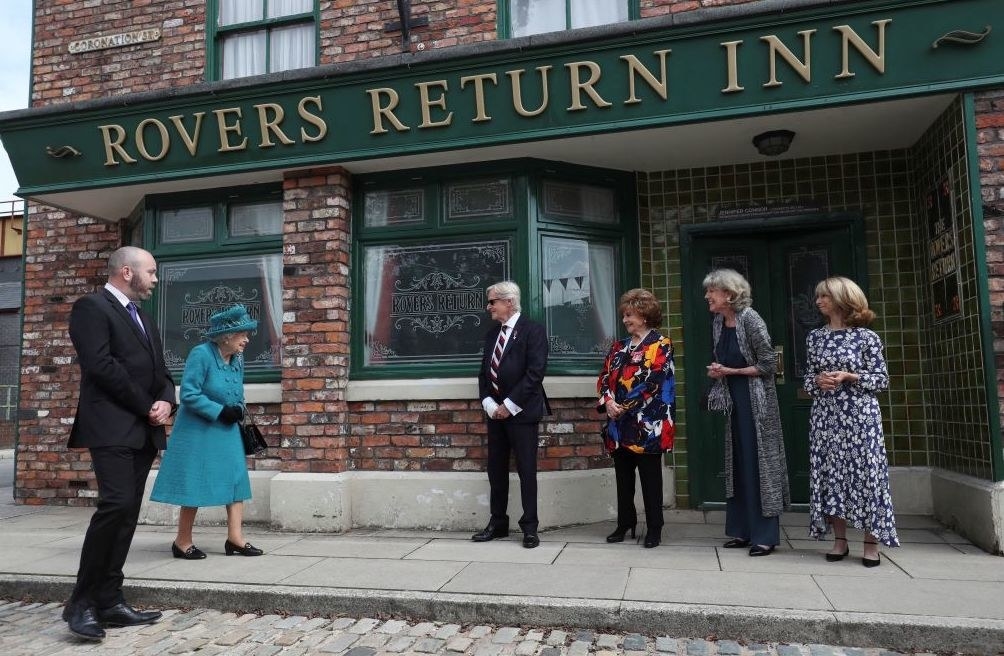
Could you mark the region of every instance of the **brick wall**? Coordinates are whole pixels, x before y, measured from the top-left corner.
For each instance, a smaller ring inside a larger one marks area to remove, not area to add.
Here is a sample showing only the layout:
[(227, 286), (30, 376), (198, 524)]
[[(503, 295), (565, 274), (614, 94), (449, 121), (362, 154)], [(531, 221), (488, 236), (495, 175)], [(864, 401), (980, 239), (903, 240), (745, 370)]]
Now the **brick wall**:
[(994, 353), (997, 377), (997, 385), (1001, 422), (1004, 426), (1004, 89), (975, 93), (975, 107), (981, 193), (985, 208), (984, 220), (991, 320), (994, 344)]
[[(205, 54), (205, 1), (186, 0), (37, 0), (35, 14), (35, 48), (32, 66), (33, 81), (32, 104), (38, 106), (191, 85), (204, 80)], [(68, 53), (69, 43), (85, 38), (140, 30), (159, 27), (163, 36), (158, 41), (75, 54)]]
[(347, 172), (337, 167), (291, 172), (284, 182), (284, 303), (282, 370), (282, 443), (279, 451), (282, 470), (294, 472), (337, 472), (346, 470), (350, 443), (345, 397), (349, 363), (349, 200), (351, 192)]
[(89, 505), (96, 493), (87, 452), (65, 448), (76, 407), (79, 384), (79, 371), (68, 333), (69, 312), (72, 304), (79, 296), (95, 290), (105, 283), (108, 254), (119, 246), (120, 238), (118, 226), (32, 206), (27, 225), (24, 262), (25, 278), (24, 327), (19, 418), (18, 480), (15, 485), (15, 498), (26, 504), (61, 503), (72, 505)]
[[(350, 468), (369, 471), (483, 471), (486, 460), (484, 410), (476, 399), (442, 401), (356, 402), (349, 403), (350, 431), (353, 446), (350, 450)], [(551, 399), (552, 414), (541, 423), (537, 468), (541, 471), (580, 470), (611, 466), (612, 462), (606, 454), (599, 436), (600, 424), (591, 399)]]

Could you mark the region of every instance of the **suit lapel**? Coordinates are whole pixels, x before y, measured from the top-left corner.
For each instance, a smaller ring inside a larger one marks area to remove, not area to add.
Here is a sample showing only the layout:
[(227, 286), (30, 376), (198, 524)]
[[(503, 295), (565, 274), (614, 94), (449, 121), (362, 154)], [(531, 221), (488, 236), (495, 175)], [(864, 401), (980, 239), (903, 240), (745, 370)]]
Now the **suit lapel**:
[[(516, 341), (519, 336), (520, 331), (523, 326), (524, 320), (523, 316), (521, 316), (508, 334), (503, 352), (499, 362), (504, 361), (515, 345)], [(499, 329), (501, 332), (501, 325)]]
[[(145, 334), (132, 318), (128, 311), (113, 294), (104, 289), (105, 296), (111, 303), (114, 311), (120, 319), (126, 323), (131, 331), (145, 348), (152, 353), (152, 346), (150, 341), (147, 336), (150, 333)], [(143, 322), (144, 326), (148, 328), (147, 324), (141, 313), (140, 317)]]

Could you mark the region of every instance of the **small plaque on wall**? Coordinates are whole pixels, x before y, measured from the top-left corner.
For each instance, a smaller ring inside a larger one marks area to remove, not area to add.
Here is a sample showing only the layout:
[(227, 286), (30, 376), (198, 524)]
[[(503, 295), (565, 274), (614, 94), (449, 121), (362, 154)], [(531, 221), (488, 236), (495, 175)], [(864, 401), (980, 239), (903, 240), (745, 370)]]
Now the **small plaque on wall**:
[(161, 31), (158, 27), (128, 32), (96, 36), (70, 42), (67, 50), (72, 54), (76, 54), (98, 50), (127, 46), (159, 40), (161, 36)]
[(931, 309), (936, 323), (947, 321), (961, 316), (960, 281), (958, 247), (956, 235), (953, 198), (949, 178), (947, 175), (925, 194), (924, 201), (928, 230), (928, 275), (931, 287)]

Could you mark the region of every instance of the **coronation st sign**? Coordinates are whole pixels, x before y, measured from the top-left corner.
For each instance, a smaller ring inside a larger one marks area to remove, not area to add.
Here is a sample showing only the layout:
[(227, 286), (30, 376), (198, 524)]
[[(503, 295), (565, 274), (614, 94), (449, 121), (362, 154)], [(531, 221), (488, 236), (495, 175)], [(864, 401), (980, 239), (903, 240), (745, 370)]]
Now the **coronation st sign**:
[(516, 50), (501, 45), (473, 58), (404, 56), (404, 65), (311, 69), (274, 82), (235, 86), (235, 81), (172, 95), (115, 98), (89, 106), (30, 110), (0, 118), (0, 131), (25, 195), (143, 181), (305, 166), (637, 129), (927, 93), (942, 93), (1004, 84), (1004, 39), (988, 36), (992, 24), (1004, 25), (1004, 3), (999, 0), (891, 0), (810, 11), (776, 13), (735, 23), (694, 24), (600, 40)]

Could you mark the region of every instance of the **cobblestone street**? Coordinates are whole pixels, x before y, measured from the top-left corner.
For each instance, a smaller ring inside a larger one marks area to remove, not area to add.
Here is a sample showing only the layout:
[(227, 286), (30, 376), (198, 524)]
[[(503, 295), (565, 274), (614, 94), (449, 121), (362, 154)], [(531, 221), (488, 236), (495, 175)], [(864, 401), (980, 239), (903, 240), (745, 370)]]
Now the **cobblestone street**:
[(415, 623), (394, 619), (289, 616), (223, 613), (206, 609), (165, 610), (163, 620), (151, 626), (108, 629), (108, 636), (102, 643), (86, 643), (73, 638), (60, 618), (61, 604), (33, 604), (11, 601), (0, 604), (0, 654), (7, 656), (44, 656), (68, 654), (99, 653), (103, 656), (178, 654), (263, 656), (325, 654), (364, 656), (431, 654), (446, 656), (609, 656), (614, 654), (684, 656), (895, 656), (901, 652), (811, 644), (741, 644), (737, 641), (630, 634), (610, 634), (586, 630), (533, 627), (464, 626), (434, 622)]

